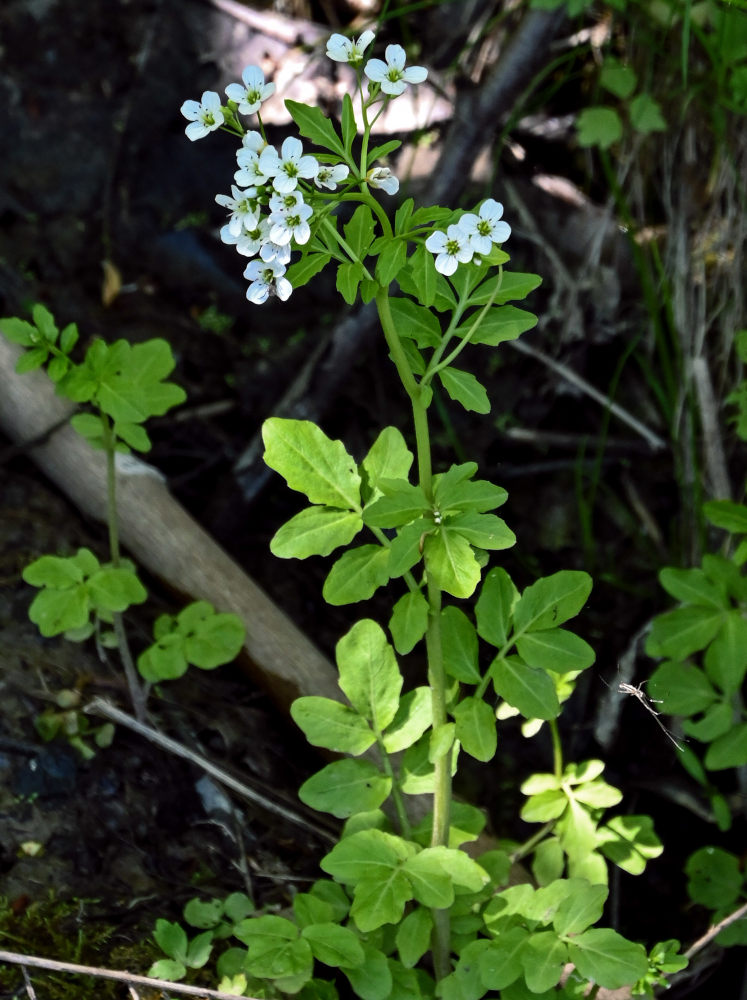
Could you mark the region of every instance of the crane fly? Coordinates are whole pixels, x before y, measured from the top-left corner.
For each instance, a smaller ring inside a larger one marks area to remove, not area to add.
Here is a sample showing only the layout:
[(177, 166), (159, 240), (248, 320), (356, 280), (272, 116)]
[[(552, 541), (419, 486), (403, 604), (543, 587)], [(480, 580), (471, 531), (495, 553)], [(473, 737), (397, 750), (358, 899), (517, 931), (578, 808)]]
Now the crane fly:
[(617, 689), (619, 693), (634, 696), (651, 715), (668, 738), (680, 752), (684, 752), (684, 749), (667, 728), (661, 720), (659, 712), (654, 708), (654, 704), (662, 702), (658, 699), (652, 699), (643, 692), (642, 685), (637, 686), (624, 682), (620, 682)]

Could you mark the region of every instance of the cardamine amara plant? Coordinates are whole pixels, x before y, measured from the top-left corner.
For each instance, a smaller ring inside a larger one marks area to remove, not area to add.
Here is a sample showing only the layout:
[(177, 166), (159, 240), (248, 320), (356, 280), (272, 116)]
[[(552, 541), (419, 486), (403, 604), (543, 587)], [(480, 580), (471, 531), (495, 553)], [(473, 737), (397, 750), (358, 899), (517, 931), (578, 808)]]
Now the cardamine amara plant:
[[(601, 760), (565, 761), (557, 719), (580, 674), (594, 662), (594, 650), (565, 625), (584, 608), (592, 583), (586, 572), (560, 571), (519, 591), (503, 567), (489, 568), (489, 553), (513, 547), (516, 536), (495, 512), (507, 499), (506, 490), (478, 476), (474, 461), (433, 470), (429, 419), (435, 385), (468, 411), (489, 413), (487, 389), (458, 362), (468, 347), (496, 348), (535, 326), (536, 316), (516, 305), (541, 283), (538, 276), (507, 270), (509, 230), (501, 205), (490, 197), (470, 212), (403, 201), (391, 217), (376, 196), (397, 194), (399, 181), (382, 161), (400, 142), (371, 147), (372, 129), (387, 104), (428, 75), (423, 67), (407, 66), (403, 47), (388, 44), (384, 60), (365, 56), (375, 36), (369, 29), (355, 41), (336, 34), (326, 43), (329, 58), (353, 67), (357, 78), (356, 97), (344, 96), (339, 128), (316, 107), (285, 101), (301, 137), (316, 146), (312, 153), (293, 135), (278, 149), (267, 141), (260, 109), (275, 88), (254, 65), (226, 89), (226, 103), (214, 91), (182, 106), (191, 141), (222, 128), (240, 139), (231, 194), (215, 198), (230, 213), (220, 237), (247, 258), (248, 300), (259, 305), (272, 296), (284, 300), (324, 268), (335, 267), (337, 289), (347, 304), (375, 301), (386, 350), (411, 409), (413, 452), (398, 427), (383, 427), (361, 462), (311, 421), (271, 418), (264, 423), (265, 462), (310, 502), (277, 531), (270, 548), (281, 559), (338, 554), (322, 591), (332, 606), (361, 602), (389, 586), (394, 606), (387, 622), (362, 617), (335, 648), (341, 698), (300, 697), (291, 713), (311, 744), (340, 755), (301, 786), (301, 801), (344, 822), (339, 841), (320, 862), (326, 876), (295, 896), (287, 914), (246, 912), (242, 903), (233, 919), (213, 913), (188, 921), (204, 931), (190, 942), (180, 926), (160, 920), (157, 933), (182, 976), (186, 964), (205, 964), (214, 941), (231, 935), (240, 942), (217, 957), (222, 989), (264, 997), (334, 998), (345, 980), (361, 1000), (519, 998), (587, 996), (626, 985), (649, 997), (664, 973), (684, 966), (676, 941), (661, 942), (650, 952), (599, 924), (607, 896), (608, 864), (638, 875), (662, 851), (648, 816), (604, 816), (622, 797), (605, 779)], [(479, 853), (474, 845), (486, 822), (481, 810), (453, 799), (452, 780), (463, 754), (487, 764), (497, 751), (497, 726), (521, 716), (524, 736), (549, 735), (548, 769), (525, 780), (522, 819), (538, 827), (526, 843)], [(427, 669), (419, 684), (405, 691), (398, 659), (424, 645)], [(427, 815), (410, 808), (425, 797), (431, 802)]]

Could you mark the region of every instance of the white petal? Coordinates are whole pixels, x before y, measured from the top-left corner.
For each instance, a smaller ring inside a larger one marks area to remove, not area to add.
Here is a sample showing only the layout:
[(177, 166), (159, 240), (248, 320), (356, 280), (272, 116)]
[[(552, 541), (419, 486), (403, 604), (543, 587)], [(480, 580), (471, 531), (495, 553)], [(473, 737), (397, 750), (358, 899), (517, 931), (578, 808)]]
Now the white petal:
[(361, 52), (371, 44), (375, 37), (375, 31), (368, 29), (363, 31), (357, 41), (356, 46)]
[(264, 74), (258, 66), (254, 65), (249, 65), (242, 71), (242, 78), (247, 90), (260, 89), (264, 86)]
[(193, 121), (197, 119), (202, 109), (198, 101), (188, 100), (183, 103), (180, 110), (184, 117)]
[(446, 234), (441, 231), (435, 231), (427, 238), (425, 243), (426, 249), (433, 253), (440, 253), (444, 250), (446, 243)]
[(209, 130), (200, 122), (195, 121), (190, 123), (186, 128), (185, 133), (190, 140), (194, 141), (209, 134)]
[(225, 89), (226, 96), (231, 100), (237, 103), (241, 102), (244, 98), (246, 92), (244, 87), (241, 84), (233, 83), (228, 85)]
[(218, 92), (208, 91), (203, 93), (202, 98), (202, 103), (203, 107), (212, 112), (220, 111), (221, 102)]
[(276, 288), (275, 288), (277, 296), (281, 301), (286, 301), (292, 293), (293, 288), (289, 280), (281, 276), (276, 282)]
[(288, 136), (284, 141), (281, 147), (282, 159), (296, 161), (300, 159), (303, 151), (303, 147), (300, 140), (293, 136)]
[(406, 58), (406, 54), (404, 48), (397, 44), (391, 44), (386, 47), (385, 54), (387, 62), (389, 65), (398, 69), (402, 70), (405, 64)]
[(403, 79), (407, 82), (413, 84), (418, 84), (423, 82), (427, 78), (428, 72), (426, 68), (418, 66), (411, 66), (404, 70)]
[(388, 67), (381, 59), (371, 59), (366, 64), (364, 68), (365, 75), (373, 82), (381, 82), (385, 77)]

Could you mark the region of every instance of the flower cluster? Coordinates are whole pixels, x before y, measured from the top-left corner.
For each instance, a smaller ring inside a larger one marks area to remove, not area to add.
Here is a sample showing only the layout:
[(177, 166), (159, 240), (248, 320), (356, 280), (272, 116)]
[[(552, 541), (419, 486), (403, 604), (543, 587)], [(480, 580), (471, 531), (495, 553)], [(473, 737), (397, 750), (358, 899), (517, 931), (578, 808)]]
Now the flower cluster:
[[(292, 285), (285, 276), (293, 248), (301, 248), (310, 241), (315, 210), (329, 205), (329, 193), (350, 180), (394, 195), (400, 183), (387, 166), (370, 166), (358, 175), (358, 165), (347, 155), (344, 162), (332, 162), (332, 156), (317, 158), (304, 152), (300, 139), (288, 136), (279, 150), (267, 142), (261, 122), (261, 105), (275, 93), (275, 84), (266, 82), (261, 68), (249, 65), (242, 71), (242, 83), (232, 83), (224, 89), (229, 103), (224, 107), (217, 92), (205, 91), (200, 101), (185, 101), (180, 112), (189, 120), (185, 133), (192, 142), (220, 128), (240, 134), (243, 140), (236, 156), (237, 167), (230, 195), (218, 194), (215, 201), (228, 211), (228, 220), (220, 231), (221, 241), (235, 246), (239, 254), (252, 258), (243, 274), (250, 282), (246, 297), (256, 304), (265, 302), (272, 294), (285, 301), (292, 292)], [(403, 93), (407, 85), (424, 82), (428, 71), (422, 67), (405, 67), (405, 50), (397, 44), (386, 47), (386, 61), (370, 58), (362, 69), (369, 82), (366, 106), (387, 101)], [(334, 33), (327, 42), (327, 54), (333, 61), (349, 63), (356, 68), (360, 82), (364, 53), (376, 36), (366, 29), (356, 41)], [(258, 114), (259, 130), (246, 131), (236, 115)]]
[(447, 276), (453, 274), (460, 263), (466, 263), (472, 260), (475, 255), (487, 255), (494, 244), (503, 244), (511, 234), (511, 227), (501, 219), (504, 206), (492, 199), (487, 199), (480, 207), (478, 214), (466, 213), (461, 216), (456, 224), (448, 225), (447, 232), (435, 231), (426, 239), (425, 247), (436, 256), (435, 264), (436, 270)]

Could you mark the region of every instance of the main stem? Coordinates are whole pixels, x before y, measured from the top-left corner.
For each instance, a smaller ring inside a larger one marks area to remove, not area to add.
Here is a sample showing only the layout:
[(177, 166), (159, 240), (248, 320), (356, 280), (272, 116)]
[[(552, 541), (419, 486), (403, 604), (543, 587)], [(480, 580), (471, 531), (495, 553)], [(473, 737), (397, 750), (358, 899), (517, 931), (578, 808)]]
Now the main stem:
[[(427, 406), (422, 392), (410, 369), (396, 329), (390, 307), (388, 289), (380, 289), (376, 296), (376, 303), (381, 324), (392, 359), (411, 403), (416, 442), (419, 484), (429, 501), (433, 503), (433, 481)], [(446, 676), (444, 667), (440, 625), (441, 590), (429, 579), (427, 589), (429, 609), (426, 645), (434, 730), (447, 723), (446, 698)], [(431, 846), (448, 846), (449, 838), (451, 791), (451, 764), (452, 754), (450, 749), (435, 761)], [(434, 970), (437, 982), (451, 973), (450, 954), (450, 915), (448, 909), (432, 909), (433, 927), (432, 946)]]
[[(107, 517), (111, 560), (114, 567), (118, 567), (120, 563), (120, 553), (118, 527), (118, 517), (116, 499), (115, 436), (107, 418), (102, 416), (103, 435), (106, 458), (107, 486)], [(112, 617), (113, 628), (131, 699), (135, 716), (139, 722), (146, 722), (145, 695), (139, 680), (130, 649), (121, 613), (113, 612)]]

